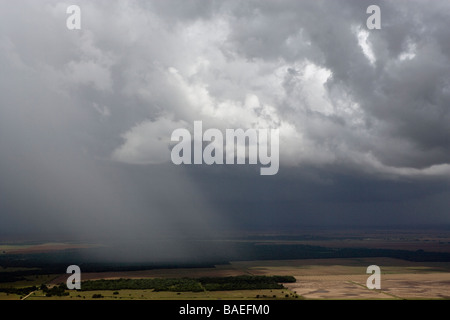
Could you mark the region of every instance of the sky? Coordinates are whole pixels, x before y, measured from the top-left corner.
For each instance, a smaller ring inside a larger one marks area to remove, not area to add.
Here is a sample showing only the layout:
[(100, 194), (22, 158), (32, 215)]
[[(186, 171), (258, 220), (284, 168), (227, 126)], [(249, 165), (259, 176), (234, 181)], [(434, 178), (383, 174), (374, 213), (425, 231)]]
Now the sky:
[[(346, 0), (214, 1), (196, 0), (176, 1), (98, 0), (94, 1), (0, 0), (0, 236), (44, 237), (61, 236), (74, 239), (142, 239), (162, 237), (212, 238), (224, 232), (288, 232), (307, 226), (356, 228), (366, 226), (413, 226), (450, 225), (450, 138), (450, 2), (442, 0), (350, 1)], [(170, 156), (172, 131), (178, 128), (192, 129), (194, 121), (202, 121), (205, 128), (230, 129), (266, 128), (280, 130), (280, 168), (276, 175), (260, 176), (259, 165), (173, 165)], [(68, 30), (66, 8), (73, 4), (81, 7), (81, 30)], [(368, 5), (377, 4), (381, 10), (381, 29), (369, 30), (366, 25)]]

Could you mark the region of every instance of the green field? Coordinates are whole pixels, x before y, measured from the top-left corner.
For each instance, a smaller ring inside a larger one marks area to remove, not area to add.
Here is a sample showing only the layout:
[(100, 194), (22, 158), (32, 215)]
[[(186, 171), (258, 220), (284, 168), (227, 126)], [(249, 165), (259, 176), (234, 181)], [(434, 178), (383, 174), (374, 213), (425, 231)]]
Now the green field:
[[(46, 297), (42, 291), (36, 291), (26, 300), (91, 300), (94, 295), (100, 295), (104, 297), (98, 300), (186, 300), (218, 300), (216, 299), (233, 300), (260, 299), (302, 299), (300, 297), (291, 291), (286, 289), (265, 289), (263, 290), (247, 290), (225, 291), (218, 291), (210, 292), (206, 291), (200, 292), (155, 292), (152, 290), (122, 290), (114, 291), (108, 290), (88, 291), (84, 292), (70, 291), (69, 296), (57, 297)], [(118, 292), (118, 294), (114, 294), (114, 292)]]
[(50, 276), (36, 276), (24, 281), (6, 284), (0, 289), (7, 292), (0, 292), (0, 300), (16, 300), (25, 298), (31, 300), (83, 300), (88, 299), (123, 300), (181, 300), (204, 299), (299, 299), (303, 298), (288, 289), (284, 288), (280, 281), (295, 283), (295, 278), (284, 276), (252, 276), (244, 275), (233, 277), (174, 278), (160, 278), (126, 279), (86, 281), (82, 283), (83, 290), (67, 290), (65, 284), (47, 286), (43, 284), (54, 279)]

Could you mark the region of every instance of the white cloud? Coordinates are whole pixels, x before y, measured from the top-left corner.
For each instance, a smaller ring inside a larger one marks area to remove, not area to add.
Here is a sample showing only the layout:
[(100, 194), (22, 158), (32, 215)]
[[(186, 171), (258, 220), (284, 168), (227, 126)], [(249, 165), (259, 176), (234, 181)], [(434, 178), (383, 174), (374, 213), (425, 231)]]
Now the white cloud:
[(186, 127), (186, 123), (181, 121), (176, 122), (165, 118), (161, 118), (155, 121), (145, 121), (136, 125), (129, 131), (122, 135), (124, 143), (112, 153), (112, 158), (117, 161), (133, 164), (155, 164), (167, 162), (170, 160), (170, 151), (169, 146), (171, 143), (170, 138), (174, 129)]
[(415, 58), (416, 54), (416, 44), (410, 41), (408, 43), (407, 50), (403, 52), (399, 55), (399, 60), (403, 61), (407, 60), (411, 60)]
[(376, 58), (373, 51), (372, 46), (369, 40), (369, 33), (368, 31), (363, 29), (359, 29), (358, 31), (357, 29), (357, 35), (358, 43), (367, 59), (369, 60), (370, 64), (374, 65), (376, 61)]

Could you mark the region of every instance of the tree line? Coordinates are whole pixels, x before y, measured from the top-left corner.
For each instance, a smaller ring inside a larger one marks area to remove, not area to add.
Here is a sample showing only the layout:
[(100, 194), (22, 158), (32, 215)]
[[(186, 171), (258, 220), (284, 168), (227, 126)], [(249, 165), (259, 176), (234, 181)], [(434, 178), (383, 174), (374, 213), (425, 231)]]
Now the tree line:
[(184, 278), (172, 278), (164, 279), (160, 278), (142, 279), (126, 279), (104, 280), (91, 280), (82, 282), (82, 291), (107, 290), (141, 289), (151, 289), (157, 291), (188, 292), (186, 291), (198, 292), (206, 290), (211, 291), (243, 290), (266, 289), (281, 289), (285, 287), (280, 283), (295, 282), (295, 278), (291, 276), (246, 276), (220, 277)]

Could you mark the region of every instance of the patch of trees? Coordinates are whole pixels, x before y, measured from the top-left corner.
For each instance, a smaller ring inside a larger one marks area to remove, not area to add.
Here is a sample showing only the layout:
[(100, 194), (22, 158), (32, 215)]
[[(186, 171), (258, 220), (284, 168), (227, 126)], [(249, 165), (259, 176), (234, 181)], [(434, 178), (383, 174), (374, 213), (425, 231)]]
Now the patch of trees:
[(46, 297), (59, 296), (68, 296), (69, 294), (70, 293), (66, 292), (66, 285), (62, 284), (60, 284), (60, 285), (49, 288), (45, 285), (41, 285), (40, 289), (43, 291)]
[(237, 276), (233, 277), (206, 277), (194, 279), (190, 278), (163, 279), (159, 278), (145, 279), (128, 279), (106, 280), (84, 281), (82, 284), (82, 291), (107, 290), (142, 289), (152, 289), (156, 291), (187, 292), (187, 291), (200, 292), (205, 290), (214, 291), (268, 289), (281, 289), (285, 287), (279, 283), (295, 282), (295, 278), (291, 276)]
[(271, 289), (283, 289), (284, 287), (281, 283), (296, 282), (295, 278), (291, 276), (235, 276), (233, 277), (207, 277), (199, 278), (198, 281), (202, 284), (205, 289), (209, 291), (240, 290)]
[(165, 279), (155, 278), (153, 279), (128, 279), (106, 280), (84, 281), (81, 287), (83, 291), (104, 290), (113, 290), (136, 289), (152, 289), (155, 291), (191, 291), (196, 292), (203, 291), (203, 289), (199, 282), (189, 278), (171, 279)]

